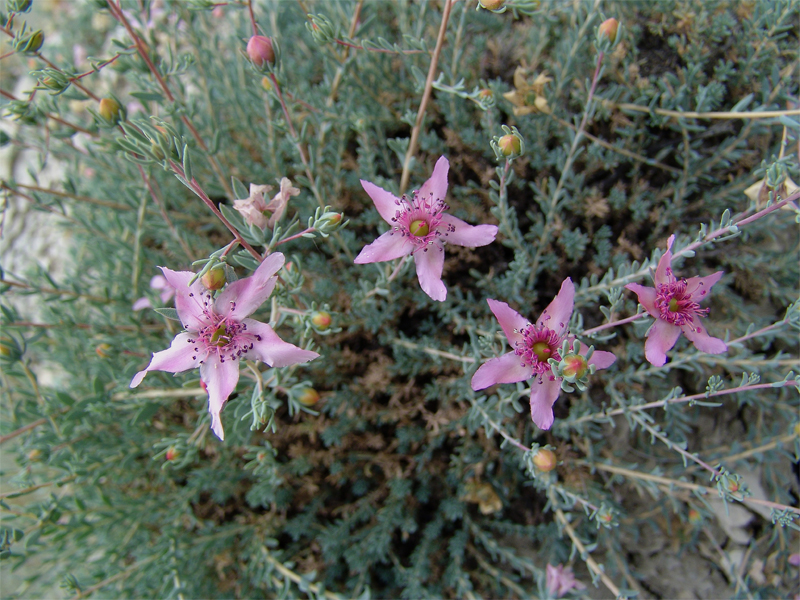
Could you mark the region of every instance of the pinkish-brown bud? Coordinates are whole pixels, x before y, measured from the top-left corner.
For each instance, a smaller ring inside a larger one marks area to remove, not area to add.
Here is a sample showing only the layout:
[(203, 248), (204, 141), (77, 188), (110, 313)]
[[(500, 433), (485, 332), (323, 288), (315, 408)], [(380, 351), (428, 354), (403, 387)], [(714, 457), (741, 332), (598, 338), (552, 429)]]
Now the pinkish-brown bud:
[(519, 137), (513, 134), (508, 134), (503, 136), (498, 140), (497, 144), (504, 156), (518, 155), (521, 151), (521, 142)]
[(487, 10), (491, 10), (493, 11), (501, 9), (505, 5), (505, 0), (478, 0), (481, 7)]
[(312, 388), (304, 388), (296, 397), (297, 401), (304, 406), (309, 407), (313, 406), (320, 400), (320, 396), (318, 392)]
[(275, 60), (275, 55), (272, 42), (268, 37), (257, 35), (253, 35), (247, 43), (246, 50), (250, 59), (256, 67), (260, 68), (267, 64), (274, 64)]
[(552, 471), (556, 466), (557, 462), (556, 455), (550, 450), (545, 448), (539, 450), (537, 454), (533, 458), (533, 462), (540, 471), (547, 472)]
[(172, 461), (176, 459), (179, 455), (179, 451), (174, 447), (173, 446), (169, 447), (165, 455), (166, 460), (168, 461)]
[(113, 98), (103, 98), (100, 100), (98, 112), (100, 116), (110, 122), (115, 122), (119, 119), (121, 107), (119, 103)]
[(563, 358), (565, 365), (562, 372), (565, 377), (573, 377), (577, 379), (582, 379), (589, 371), (589, 367), (585, 357), (577, 354), (569, 354)]
[(215, 267), (206, 272), (201, 279), (201, 282), (208, 290), (215, 291), (222, 289), (226, 283), (226, 277), (224, 268), (220, 267)]
[(317, 311), (312, 314), (311, 321), (314, 326), (321, 330), (325, 330), (329, 328), (332, 322), (332, 318), (330, 314), (326, 311)]
[(598, 29), (598, 33), (607, 37), (612, 45), (616, 40), (619, 24), (618, 20), (614, 18), (609, 18), (600, 25)]

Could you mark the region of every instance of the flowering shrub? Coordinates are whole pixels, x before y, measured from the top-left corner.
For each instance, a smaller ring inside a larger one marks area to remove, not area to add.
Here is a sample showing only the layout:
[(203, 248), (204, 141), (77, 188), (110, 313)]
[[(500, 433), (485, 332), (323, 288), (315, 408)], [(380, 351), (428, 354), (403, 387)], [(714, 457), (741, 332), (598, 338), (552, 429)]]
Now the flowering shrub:
[(0, 556), (4, 592), (9, 597), (326, 597), (793, 597), (797, 592), (800, 436), (798, 413), (798, 91), (794, 66), (798, 2), (548, 3), (531, 0), (324, 3), (90, 0), (56, 4), (7, 0), (2, 12), (2, 150), (13, 170), (3, 175), (2, 256), (0, 263), (1, 445)]

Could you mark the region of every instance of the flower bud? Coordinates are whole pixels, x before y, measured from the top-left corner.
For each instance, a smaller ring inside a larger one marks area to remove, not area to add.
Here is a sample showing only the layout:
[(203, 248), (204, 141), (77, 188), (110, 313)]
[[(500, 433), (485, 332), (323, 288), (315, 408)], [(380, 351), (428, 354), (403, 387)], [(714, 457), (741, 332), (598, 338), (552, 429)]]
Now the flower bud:
[(119, 120), (121, 108), (120, 104), (113, 98), (107, 97), (100, 100), (98, 112), (100, 116), (107, 120), (107, 121), (116, 123)]
[(109, 351), (113, 347), (107, 343), (101, 343), (95, 347), (95, 353), (101, 358), (109, 358)]
[(318, 329), (323, 330), (327, 330), (330, 326), (332, 322), (332, 318), (329, 312), (325, 311), (317, 311), (312, 314), (311, 319), (312, 324)]
[(688, 517), (689, 523), (693, 525), (697, 525), (701, 523), (703, 519), (701, 514), (697, 509), (691, 508), (688, 513)]
[(497, 11), (503, 8), (506, 0), (479, 0), (479, 6), (487, 10), (493, 11)]
[(318, 392), (312, 388), (308, 387), (302, 389), (296, 397), (297, 402), (304, 406), (309, 407), (314, 406), (320, 400), (320, 396)]
[(508, 157), (521, 154), (521, 140), (516, 134), (508, 134), (499, 138), (497, 144), (504, 156)]
[(272, 42), (268, 37), (257, 35), (253, 35), (247, 43), (246, 50), (250, 59), (257, 68), (261, 68), (267, 65), (271, 65), (275, 63), (275, 54)]
[(201, 282), (208, 290), (215, 291), (222, 289), (227, 281), (225, 272), (223, 267), (214, 267), (205, 273), (201, 278)]
[(589, 366), (585, 357), (578, 354), (569, 354), (563, 358), (564, 367), (561, 372), (562, 375), (572, 380), (581, 379), (587, 375), (589, 371)]
[(598, 39), (605, 37), (611, 44), (615, 43), (617, 36), (619, 24), (618, 20), (614, 18), (609, 18), (602, 23), (598, 28)]
[(493, 93), (490, 89), (486, 88), (482, 88), (478, 93), (478, 96), (483, 100), (488, 100), (492, 98), (493, 98)]
[(557, 461), (555, 454), (550, 450), (542, 447), (533, 458), (533, 463), (540, 471), (545, 472), (551, 471), (556, 467)]
[(168, 461), (172, 461), (176, 459), (179, 455), (180, 454), (178, 450), (173, 446), (170, 446), (167, 450), (165, 455), (165, 459)]
[(32, 55), (35, 55), (41, 48), (44, 42), (45, 36), (41, 30), (37, 30), (29, 34), (21, 37), (15, 40), (14, 47), (15, 52)]
[(43, 454), (42, 450), (35, 448), (30, 451), (27, 455), (28, 460), (32, 462), (38, 462), (42, 460)]

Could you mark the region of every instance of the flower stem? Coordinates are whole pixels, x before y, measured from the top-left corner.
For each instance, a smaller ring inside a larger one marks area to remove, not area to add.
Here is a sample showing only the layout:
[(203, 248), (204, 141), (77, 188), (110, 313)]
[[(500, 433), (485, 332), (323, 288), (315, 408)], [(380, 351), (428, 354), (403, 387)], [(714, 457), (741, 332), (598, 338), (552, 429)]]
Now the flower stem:
[[(120, 0), (108, 0), (108, 7), (113, 17), (125, 28), (132, 40), (139, 54), (156, 80), (169, 102), (176, 103), (176, 99), (172, 93), (148, 54), (146, 45), (136, 33), (121, 9)], [(215, 157), (209, 154), (209, 149), (198, 131), (186, 115), (180, 117), (206, 156), (222, 187), (228, 197), (233, 199), (233, 191), (223, 175), (220, 166)]]
[[(605, 573), (598, 563), (594, 560), (575, 532), (572, 526), (561, 509), (556, 507), (555, 514), (557, 519), (569, 537), (590, 570), (601, 579), (607, 588), (616, 598), (620, 598), (620, 590), (614, 583)], [(550, 499), (555, 505), (554, 493), (551, 489), (550, 494)]]
[(421, 130), (421, 126), (432, 91), (433, 82), (444, 41), (448, 22), (453, 4), (455, 0), (444, 0), (444, 7), (439, 31), (435, 48), (431, 60), (420, 105), (415, 122), (404, 161), (400, 185), (400, 194), (401, 196), (407, 187), (410, 175), (410, 170), (411, 160), (416, 152), (416, 148)]
[[(570, 426), (589, 421), (598, 420), (603, 420), (609, 417), (627, 414), (634, 411), (642, 411), (654, 408), (660, 408), (667, 405), (687, 403), (696, 400), (701, 400), (714, 397), (724, 396), (746, 391), (771, 388), (776, 386), (776, 383), (765, 383), (746, 386), (740, 386), (733, 388), (710, 393), (701, 393), (647, 403), (634, 405), (595, 413), (591, 415), (587, 415), (565, 423)], [(793, 387), (797, 385), (794, 380), (786, 380), (780, 387)]]
[(610, 328), (636, 321), (644, 317), (649, 316), (647, 312), (642, 312), (627, 318), (607, 323), (581, 332), (580, 335), (585, 336), (590, 336), (600, 331)]

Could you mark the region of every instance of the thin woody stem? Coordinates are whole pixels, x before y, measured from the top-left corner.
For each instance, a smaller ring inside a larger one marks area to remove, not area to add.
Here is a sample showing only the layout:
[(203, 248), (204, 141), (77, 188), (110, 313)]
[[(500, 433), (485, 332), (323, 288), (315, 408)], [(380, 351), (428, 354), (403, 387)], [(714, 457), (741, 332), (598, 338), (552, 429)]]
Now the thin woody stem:
[(746, 391), (771, 388), (776, 387), (793, 387), (797, 385), (794, 380), (790, 380), (783, 382), (758, 384), (747, 386), (741, 386), (734, 388), (708, 393), (701, 393), (664, 400), (657, 401), (614, 409), (584, 416), (568, 422), (569, 426), (589, 421), (608, 418), (614, 416), (623, 415), (635, 411), (642, 411), (654, 408), (660, 408), (666, 405), (679, 404), (715, 397), (724, 396)]
[(639, 313), (630, 317), (615, 321), (610, 322), (581, 332), (580, 335), (585, 336), (590, 336), (598, 332), (606, 329), (633, 322), (649, 315), (645, 312)]
[(415, 154), (421, 129), (422, 123), (432, 91), (433, 82), (442, 48), (444, 43), (446, 30), (454, 0), (445, 0), (441, 23), (434, 52), (432, 56), (425, 84), (424, 91), (410, 139), (408, 149), (404, 161), (400, 185), (401, 196), (407, 187), (410, 175), (410, 170), (411, 160)]
[(248, 0), (247, 4), (248, 8), (250, 22), (252, 27), (253, 35), (258, 35), (258, 29), (254, 14), (252, 3), (252, 0)]
[[(800, 199), (800, 190), (748, 217), (749, 210), (738, 215), (739, 220), (734, 222), (729, 226), (720, 228), (708, 234), (699, 240), (674, 253), (672, 258), (672, 262), (685, 255), (688, 251), (692, 251), (717, 238), (730, 233), (731, 226), (741, 227), (749, 224), (769, 214), (782, 208), (790, 203)], [(595, 285), (576, 291), (576, 298), (592, 292), (624, 285), (629, 282), (635, 281), (649, 272), (651, 267), (644, 267), (635, 273), (617, 278), (609, 282)]]
[[(144, 43), (134, 30), (122, 11), (119, 0), (108, 0), (108, 7), (114, 17), (126, 30), (133, 41), (137, 51), (158, 83), (167, 98), (171, 102), (175, 104), (176, 100), (166, 83), (150, 58)], [(208, 154), (209, 149), (202, 137), (193, 124), (186, 115), (181, 115), (181, 120), (189, 130), (201, 149), (206, 155), (212, 168), (216, 175), (220, 184), (228, 197), (233, 198), (233, 191), (223, 175), (216, 158)]]
[[(215, 215), (229, 230), (234, 236), (240, 245), (244, 248), (257, 260), (261, 262), (262, 258), (260, 254), (246, 241), (231, 223), (227, 220), (214, 203), (208, 196), (198, 182), (193, 177), (192, 180), (187, 182), (195, 193), (212, 211)], [(174, 172), (185, 179), (185, 174), (181, 166), (170, 160), (170, 166)]]

